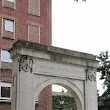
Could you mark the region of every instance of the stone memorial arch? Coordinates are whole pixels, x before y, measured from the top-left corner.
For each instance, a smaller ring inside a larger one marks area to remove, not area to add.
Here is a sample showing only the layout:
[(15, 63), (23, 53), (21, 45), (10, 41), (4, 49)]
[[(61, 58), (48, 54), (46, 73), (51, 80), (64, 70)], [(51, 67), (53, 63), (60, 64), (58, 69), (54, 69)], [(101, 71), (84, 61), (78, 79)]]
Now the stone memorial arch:
[(75, 51), (68, 50), (50, 46), (33, 43), (25, 41), (20, 40), (15, 43), (10, 51), (12, 60), (13, 60), (13, 73), (12, 78), (13, 76), (12, 91), (12, 109), (10, 110), (35, 110), (35, 104), (37, 99), (39, 105), (39, 94), (42, 90), (42, 89), (51, 84), (58, 84), (63, 86), (69, 90), (74, 98), (76, 103), (77, 109), (78, 110), (97, 110), (97, 97), (96, 76), (96, 69), (98, 65), (98, 63), (95, 56), (90, 54), (83, 53)]

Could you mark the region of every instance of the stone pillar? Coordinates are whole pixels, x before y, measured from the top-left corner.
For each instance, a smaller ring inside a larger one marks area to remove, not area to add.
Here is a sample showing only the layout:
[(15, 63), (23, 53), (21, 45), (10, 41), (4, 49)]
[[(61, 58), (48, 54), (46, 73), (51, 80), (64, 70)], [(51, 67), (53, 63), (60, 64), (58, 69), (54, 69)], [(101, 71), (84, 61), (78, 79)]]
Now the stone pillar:
[(17, 56), (11, 59), (13, 59), (13, 74), (12, 78), (13, 76), (12, 91), (12, 107), (11, 105), (12, 109), (10, 110), (33, 110), (36, 108), (33, 108), (33, 74), (32, 76), (33, 72), (33, 61), (31, 57), (24, 55), (19, 55)]
[(85, 110), (98, 110), (97, 97), (97, 88), (96, 84), (97, 86), (96, 81), (96, 68), (91, 67), (87, 66), (87, 68), (85, 70), (86, 77), (85, 86)]

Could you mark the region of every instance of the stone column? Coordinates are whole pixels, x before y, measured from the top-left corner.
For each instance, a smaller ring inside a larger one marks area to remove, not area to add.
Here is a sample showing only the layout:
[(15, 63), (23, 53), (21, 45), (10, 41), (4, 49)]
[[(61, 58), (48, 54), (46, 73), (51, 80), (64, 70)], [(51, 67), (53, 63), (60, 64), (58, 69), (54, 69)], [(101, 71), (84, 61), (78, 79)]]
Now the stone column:
[(26, 55), (17, 55), (12, 58), (13, 60), (13, 74), (12, 78), (13, 76), (12, 91), (12, 109), (10, 110), (33, 110), (36, 108), (33, 108), (33, 62), (32, 58)]
[(96, 75), (96, 68), (91, 67), (87, 66), (86, 70), (85, 68), (85, 75), (86, 73), (85, 77), (86, 75), (85, 88), (85, 110), (98, 110), (97, 97), (97, 90)]

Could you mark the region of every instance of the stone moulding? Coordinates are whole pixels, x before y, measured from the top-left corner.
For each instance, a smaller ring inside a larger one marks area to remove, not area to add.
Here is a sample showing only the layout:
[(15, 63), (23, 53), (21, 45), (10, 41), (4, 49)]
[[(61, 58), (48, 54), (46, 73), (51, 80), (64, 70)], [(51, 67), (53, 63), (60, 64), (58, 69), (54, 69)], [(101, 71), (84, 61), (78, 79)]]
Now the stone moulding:
[[(42, 51), (53, 54), (57, 55), (58, 54), (71, 57), (77, 57), (85, 59), (92, 60), (96, 61), (96, 56), (94, 55), (81, 52), (69, 50), (67, 49), (60, 48), (47, 45), (45, 45), (37, 43), (33, 43), (28, 41), (29, 42), (22, 40), (18, 40), (17, 42), (13, 44), (13, 47), (18, 47), (18, 48), (22, 47), (36, 50), (41, 51)], [(10, 51), (12, 50), (11, 48)]]
[[(14, 51), (11, 54), (11, 58), (20, 52), (21, 56), (22, 55), (25, 55), (25, 51), (29, 57), (30, 56), (36, 57), (35, 53), (36, 54), (37, 52), (37, 56), (39, 52), (40, 56), (37, 57), (40, 58), (41, 58), (49, 60), (58, 62), (67, 63), (78, 65), (87, 66), (87, 63), (86, 63), (87, 61), (89, 65), (88, 66), (91, 66), (96, 67), (97, 65), (98, 60), (97, 62), (96, 57), (95, 55), (94, 55), (81, 52), (74, 51), (66, 49), (64, 49), (60, 48), (47, 45), (45, 45), (37, 43), (33, 43), (28, 41), (29, 42), (22, 40), (18, 40), (17, 42), (13, 44), (13, 48), (9, 50), (9, 52)], [(24, 52), (23, 53), (21, 52), (20, 51), (21, 47), (22, 48)], [(27, 52), (28, 49), (28, 54)]]
[(85, 69), (86, 77), (86, 81), (89, 81), (87, 80), (92, 81), (96, 81), (96, 68), (90, 67), (87, 66)]
[(33, 70), (33, 63), (34, 65), (32, 57), (26, 55), (22, 55), (22, 57), (21, 55), (19, 60), (18, 58), (19, 66), (19, 71), (23, 71), (22, 70), (25, 72), (29, 72), (29, 70), (32, 74)]

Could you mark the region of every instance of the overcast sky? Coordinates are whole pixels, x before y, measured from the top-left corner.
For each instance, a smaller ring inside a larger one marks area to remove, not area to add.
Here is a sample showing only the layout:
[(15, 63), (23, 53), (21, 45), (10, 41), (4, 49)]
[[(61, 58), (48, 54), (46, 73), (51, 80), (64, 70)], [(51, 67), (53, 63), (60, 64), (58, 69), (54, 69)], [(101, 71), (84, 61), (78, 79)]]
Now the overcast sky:
[[(83, 1), (79, 0), (79, 2), (75, 2), (74, 0), (52, 0), (52, 28), (53, 46), (55, 46), (65, 48), (67, 49), (79, 51), (92, 54), (97, 55), (102, 51), (110, 50), (110, 27), (110, 0), (88, 0), (85, 2), (81, 2)], [(99, 90), (100, 88), (99, 84), (98, 86)]]
[(53, 4), (53, 23), (52, 21), (53, 29), (52, 31), (53, 35), (53, 45), (56, 46), (65, 48), (73, 50), (81, 51), (83, 52), (95, 54), (99, 54), (101, 50), (102, 51), (109, 50), (110, 44), (110, 39), (109, 41), (110, 33), (110, 0), (87, 0), (87, 2), (83, 2), (80, 0), (78, 3), (73, 0), (52, 0)]

